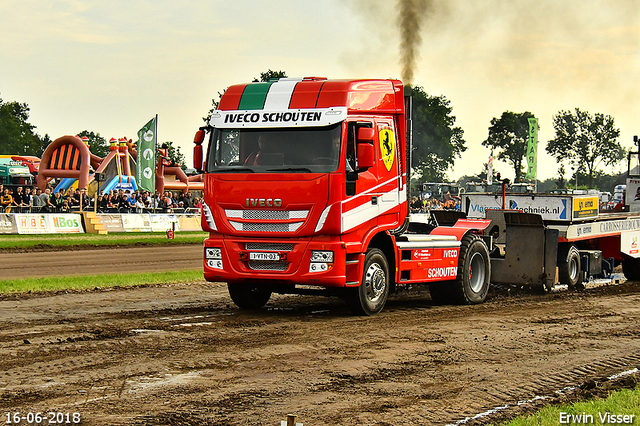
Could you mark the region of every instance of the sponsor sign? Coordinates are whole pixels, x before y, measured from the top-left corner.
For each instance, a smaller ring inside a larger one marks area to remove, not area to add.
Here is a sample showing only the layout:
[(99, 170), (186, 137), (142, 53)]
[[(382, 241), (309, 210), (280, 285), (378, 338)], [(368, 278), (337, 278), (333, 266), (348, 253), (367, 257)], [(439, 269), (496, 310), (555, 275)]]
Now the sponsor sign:
[(566, 228), (566, 238), (570, 240), (604, 236), (604, 235), (627, 234), (631, 231), (640, 231), (640, 217), (606, 221), (600, 221), (586, 224), (572, 225)]
[(573, 218), (593, 218), (597, 217), (599, 210), (599, 196), (574, 196), (573, 201)]
[(626, 203), (629, 207), (631, 212), (640, 212), (640, 179), (635, 179), (627, 179), (626, 194)]
[(150, 218), (148, 214), (122, 214), (121, 218), (122, 220), (122, 225), (123, 229), (127, 232), (147, 232), (151, 231)]
[[(505, 208), (516, 210), (520, 210), (526, 213), (531, 213), (540, 214), (544, 220), (565, 221), (572, 221), (571, 214), (572, 198), (565, 196), (543, 196), (523, 194), (507, 194), (505, 198)], [(464, 197), (464, 204), (469, 218), (484, 218), (486, 209), (502, 209), (502, 196), (495, 194), (466, 194)]]
[(211, 125), (217, 128), (233, 128), (252, 127), (256, 128), (279, 127), (297, 127), (326, 126), (343, 121), (347, 116), (347, 107), (334, 107), (332, 108), (306, 109), (284, 110), (252, 110), (214, 111), (211, 116)]
[(46, 216), (50, 225), (50, 231), (53, 233), (83, 233), (82, 220), (80, 214), (50, 214)]
[(10, 214), (0, 214), (0, 234), (17, 234), (17, 229), (14, 215)]
[(457, 273), (458, 267), (436, 267), (434, 268), (429, 268), (427, 272), (429, 278), (457, 278)]
[(100, 220), (104, 227), (107, 232), (124, 232), (124, 229), (121, 216), (120, 214), (101, 214), (98, 216)]
[(416, 260), (430, 260), (433, 256), (433, 249), (419, 249), (413, 251), (413, 258)]
[(173, 224), (175, 224), (175, 229), (176, 231), (180, 230), (180, 223), (175, 215), (170, 215), (162, 214), (164, 215), (154, 214), (150, 214), (150, 227), (153, 232), (164, 232), (168, 230), (173, 229)]
[(49, 215), (43, 214), (16, 214), (15, 217), (17, 229), (19, 234), (40, 234), (49, 233), (48, 227), (47, 216)]
[(157, 133), (157, 115), (138, 131), (137, 155), (136, 183), (143, 190), (149, 191), (152, 194), (155, 190), (155, 175), (156, 155)]
[(61, 233), (84, 233), (81, 215), (77, 214), (15, 214), (15, 222), (18, 234), (38, 234)]
[(636, 231), (634, 232), (628, 232), (621, 235), (621, 252), (627, 254), (632, 257), (636, 258), (640, 258), (640, 231)]
[(527, 158), (527, 170), (525, 178), (531, 180), (536, 179), (537, 175), (537, 156), (538, 134), (538, 127), (537, 118), (533, 117), (528, 118), (529, 130), (528, 138), (526, 160)]

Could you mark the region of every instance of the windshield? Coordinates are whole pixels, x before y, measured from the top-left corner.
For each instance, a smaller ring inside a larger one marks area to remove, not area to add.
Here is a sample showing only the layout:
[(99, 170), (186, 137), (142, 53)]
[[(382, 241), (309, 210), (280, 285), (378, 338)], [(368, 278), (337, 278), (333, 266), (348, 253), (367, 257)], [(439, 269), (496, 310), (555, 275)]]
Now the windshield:
[(325, 127), (288, 128), (232, 129), (214, 129), (207, 165), (207, 172), (231, 172), (246, 173), (257, 172), (261, 173), (289, 171), (291, 172), (324, 173), (335, 171), (339, 165), (341, 142), (341, 123)]

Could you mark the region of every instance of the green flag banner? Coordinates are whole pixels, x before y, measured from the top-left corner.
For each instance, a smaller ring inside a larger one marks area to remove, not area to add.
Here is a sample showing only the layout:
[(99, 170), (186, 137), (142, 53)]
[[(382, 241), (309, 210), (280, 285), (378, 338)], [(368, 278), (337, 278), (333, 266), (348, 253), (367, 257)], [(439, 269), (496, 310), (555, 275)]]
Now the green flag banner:
[(528, 166), (526, 174), (525, 179), (537, 179), (537, 155), (538, 133), (538, 127), (537, 118), (531, 117), (533, 118), (528, 118), (529, 128), (529, 133), (526, 157)]
[(137, 154), (137, 184), (140, 189), (153, 193), (155, 190), (155, 176), (156, 154), (157, 132), (157, 115), (142, 128), (138, 131)]

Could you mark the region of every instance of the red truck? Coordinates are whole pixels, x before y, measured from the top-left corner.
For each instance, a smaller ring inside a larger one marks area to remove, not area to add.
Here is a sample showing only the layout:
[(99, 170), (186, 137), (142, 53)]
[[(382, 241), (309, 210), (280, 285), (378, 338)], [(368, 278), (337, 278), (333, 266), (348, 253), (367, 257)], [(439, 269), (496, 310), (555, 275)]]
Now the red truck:
[[(204, 275), (207, 280), (226, 282), (232, 299), (239, 308), (255, 309), (266, 305), (272, 293), (293, 294), (324, 294), (342, 296), (357, 314), (371, 315), (382, 311), (389, 294), (402, 284), (429, 283), (434, 300), (471, 304), (484, 302), (488, 291), (491, 266), (489, 255), (490, 237), (480, 235), (491, 221), (458, 219), (449, 226), (409, 225), (408, 192), (411, 134), (410, 101), (400, 80), (329, 80), (325, 78), (310, 77), (297, 79), (289, 78), (231, 86), (225, 91), (208, 125), (198, 131), (194, 140), (194, 166), (206, 173), (202, 227), (210, 234), (204, 243)], [(206, 150), (202, 145), (208, 134)]]

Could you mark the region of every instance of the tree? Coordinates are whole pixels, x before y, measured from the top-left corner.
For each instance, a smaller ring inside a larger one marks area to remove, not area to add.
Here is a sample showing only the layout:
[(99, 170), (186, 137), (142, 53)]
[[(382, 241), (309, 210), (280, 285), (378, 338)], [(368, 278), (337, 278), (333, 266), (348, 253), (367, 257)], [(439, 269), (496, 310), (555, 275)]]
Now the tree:
[(529, 132), (529, 127), (528, 118), (534, 118), (533, 114), (529, 112), (520, 113), (516, 113), (509, 111), (505, 111), (499, 119), (495, 118), (492, 119), (487, 140), (483, 141), (482, 145), (497, 151), (497, 158), (506, 162), (512, 165), (515, 171), (515, 182), (519, 182), (522, 176), (523, 160), (526, 154)]
[(614, 117), (597, 113), (592, 115), (575, 107), (575, 114), (569, 111), (561, 111), (553, 117), (553, 124), (555, 132), (555, 138), (548, 141), (546, 149), (549, 154), (555, 157), (558, 163), (568, 160), (576, 170), (582, 169), (587, 172), (590, 189), (593, 185), (594, 177), (599, 167), (603, 165), (613, 166), (625, 157), (625, 150), (617, 140), (621, 133), (614, 125)]
[(29, 114), (30, 109), (26, 103), (12, 102), (4, 102), (0, 98), (0, 154), (11, 155), (32, 155), (40, 157), (51, 141), (48, 135), (41, 137), (34, 132), (35, 126), (28, 122)]
[(285, 78), (287, 77), (286, 72), (281, 70), (277, 71), (274, 71), (270, 69), (269, 69), (265, 72), (260, 73), (260, 79), (254, 78), (253, 81), (256, 82), (267, 82), (273, 79)]
[(181, 153), (179, 145), (174, 147), (172, 140), (162, 143), (161, 147), (167, 149), (167, 154), (168, 158), (172, 160), (176, 163), (185, 171), (187, 167), (184, 155)]
[(108, 155), (109, 151), (109, 144), (105, 138), (104, 138), (98, 133), (91, 132), (87, 130), (83, 130), (82, 132), (78, 133), (78, 136), (82, 137), (86, 136), (89, 140), (89, 148), (91, 153), (104, 158)]
[(452, 111), (449, 100), (442, 96), (429, 96), (422, 87), (416, 85), (413, 89), (413, 134), (412, 167), (415, 173), (420, 175), (423, 181), (441, 181), (446, 179), (446, 172), (467, 148), (463, 139), (464, 131), (459, 127), (455, 127), (455, 116), (451, 115)]
[[(253, 82), (267, 82), (272, 79), (284, 78), (288, 77), (287, 76), (286, 72), (281, 70), (275, 71), (269, 69), (265, 72), (260, 73), (260, 79), (254, 77)], [(226, 89), (221, 92), (219, 90), (217, 100), (216, 98), (212, 99), (212, 108), (208, 112), (206, 117), (203, 117), (203, 121), (208, 125), (210, 124), (210, 118), (212, 113), (218, 108), (219, 102)]]

